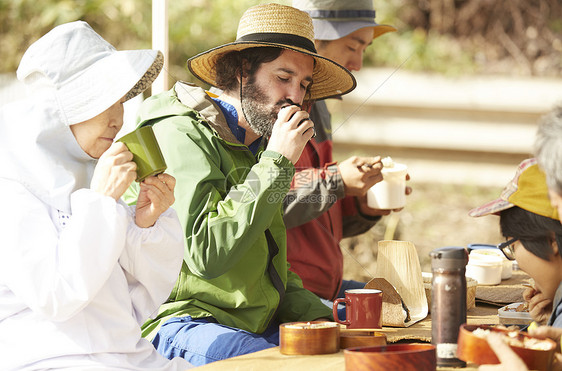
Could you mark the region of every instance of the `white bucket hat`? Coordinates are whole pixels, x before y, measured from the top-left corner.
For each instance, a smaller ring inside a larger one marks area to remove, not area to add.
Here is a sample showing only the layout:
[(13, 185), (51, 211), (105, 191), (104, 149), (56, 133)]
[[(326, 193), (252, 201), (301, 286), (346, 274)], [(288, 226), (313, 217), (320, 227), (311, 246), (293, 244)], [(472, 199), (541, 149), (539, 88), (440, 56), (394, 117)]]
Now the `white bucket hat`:
[(17, 78), (25, 83), (32, 90), (46, 89), (46, 93), (54, 95), (61, 111), (66, 125), (72, 125), (93, 118), (113, 105), (123, 97), (127, 100), (141, 93), (151, 85), (163, 66), (163, 54), (156, 50), (136, 50), (118, 51), (93, 30), (86, 22), (78, 21), (57, 26), (30, 46), (23, 56), (17, 71)]
[(27, 84), (29, 92), (28, 98), (0, 107), (0, 178), (16, 181), (43, 202), (65, 213), (71, 213), (70, 195), (76, 190), (89, 187), (97, 160), (89, 156), (79, 145), (72, 133), (70, 126), (97, 116), (124, 97), (128, 100), (148, 88), (163, 66), (163, 54), (156, 50), (118, 51), (100, 36), (86, 22), (78, 21), (57, 26), (30, 46), (24, 55), (17, 71), (18, 79)]
[(373, 39), (387, 32), (395, 32), (396, 28), (389, 25), (382, 25), (375, 22), (375, 18), (376, 12), (373, 6), (373, 0), (293, 0), (293, 6), (309, 14), (312, 19), (314, 27), (315, 39), (320, 40), (335, 40), (344, 37), (361, 28), (372, 27), (374, 32)]

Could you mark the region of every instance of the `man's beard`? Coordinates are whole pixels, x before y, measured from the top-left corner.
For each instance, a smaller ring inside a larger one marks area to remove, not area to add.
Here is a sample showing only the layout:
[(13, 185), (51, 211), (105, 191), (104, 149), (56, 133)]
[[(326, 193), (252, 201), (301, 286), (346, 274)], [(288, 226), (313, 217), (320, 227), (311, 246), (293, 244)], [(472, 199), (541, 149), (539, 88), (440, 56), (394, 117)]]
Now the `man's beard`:
[(271, 135), (273, 127), (276, 121), (279, 110), (285, 105), (295, 104), (282, 99), (270, 108), (268, 96), (265, 92), (256, 82), (254, 77), (251, 77), (243, 88), (241, 96), (241, 106), (244, 114), (249, 126), (256, 134), (269, 138)]

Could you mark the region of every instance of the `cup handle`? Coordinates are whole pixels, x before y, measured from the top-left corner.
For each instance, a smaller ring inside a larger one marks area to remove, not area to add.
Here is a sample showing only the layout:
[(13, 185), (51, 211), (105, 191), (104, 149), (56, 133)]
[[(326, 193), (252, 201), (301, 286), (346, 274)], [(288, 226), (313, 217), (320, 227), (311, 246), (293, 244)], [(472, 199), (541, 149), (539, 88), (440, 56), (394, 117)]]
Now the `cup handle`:
[(345, 321), (341, 321), (338, 316), (338, 310), (337, 312), (338, 304), (341, 303), (346, 303), (346, 307), (347, 306), (347, 302), (350, 301), (344, 298), (337, 298), (333, 303), (333, 315), (335, 322), (345, 325), (350, 325), (350, 321), (346, 318), (346, 320)]

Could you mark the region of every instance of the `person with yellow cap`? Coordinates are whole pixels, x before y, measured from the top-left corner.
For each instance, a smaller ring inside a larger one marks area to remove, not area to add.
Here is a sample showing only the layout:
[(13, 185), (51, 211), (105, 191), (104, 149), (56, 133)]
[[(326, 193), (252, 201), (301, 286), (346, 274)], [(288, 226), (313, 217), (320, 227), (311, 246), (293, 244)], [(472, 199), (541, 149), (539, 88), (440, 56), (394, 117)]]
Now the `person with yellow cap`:
[[(331, 301), (344, 296), (346, 289), (363, 288), (366, 283), (343, 279), (343, 256), (339, 244), (342, 238), (361, 234), (373, 227), (382, 216), (390, 214), (391, 210), (376, 210), (368, 207), (366, 201), (366, 191), (381, 179), (382, 162), (380, 157), (352, 157), (338, 163), (333, 158), (332, 128), (331, 119), (325, 100), (317, 100), (312, 106), (310, 113), (317, 135), (308, 142), (296, 166), (297, 170), (290, 190), (284, 201), (284, 220), (287, 227), (288, 258), (292, 270), (300, 276), (305, 287), (315, 293), (331, 306)], [(359, 71), (362, 66), (363, 55), (367, 47), (371, 45), (374, 39), (388, 32), (397, 31), (393, 26), (378, 24), (375, 20), (376, 13), (371, 0), (293, 0), (293, 6), (311, 15), (314, 28), (315, 44), (319, 54), (337, 62), (351, 71)]]
[[(559, 342), (562, 326), (562, 227), (557, 209), (552, 206), (548, 197), (548, 189), (544, 172), (540, 169), (534, 157), (521, 162), (514, 177), (503, 190), (499, 198), (470, 211), (469, 215), (475, 217), (487, 215), (499, 215), (501, 231), (506, 240), (497, 246), (509, 260), (517, 260), (519, 267), (534, 279), (536, 293), (532, 296), (530, 304), (530, 313), (536, 321), (541, 321), (547, 312), (546, 325), (528, 329), (530, 334), (543, 337), (550, 337)], [(503, 364), (499, 366), (516, 365), (517, 369), (526, 369), (524, 365), (511, 349), (505, 347), (495, 337), (488, 340)], [(487, 366), (482, 369), (492, 369), (497, 366)]]
[(216, 97), (193, 85), (179, 82), (169, 91), (149, 98), (140, 109), (139, 125), (152, 125), (165, 157), (169, 173), (177, 179), (173, 208), (178, 212), (185, 235), (185, 252), (182, 270), (171, 296), (160, 308), (154, 319), (143, 326), (143, 334), (150, 338), (159, 352), (167, 357), (181, 356), (195, 365), (199, 365), (276, 346), (279, 342), (279, 324), (283, 322), (306, 321), (331, 318), (331, 311), (311, 292), (303, 288), (300, 278), (288, 269), (286, 254), (286, 231), (282, 218), (282, 202), (289, 188), (301, 152), (314, 133), (313, 124), (303, 106), (309, 101), (347, 93), (355, 87), (355, 79), (344, 67), (318, 54), (314, 46), (312, 20), (307, 14), (295, 8), (278, 4), (265, 4), (249, 8), (240, 19), (236, 41), (209, 50), (189, 59), (188, 68), (199, 80), (221, 89), (222, 93)]

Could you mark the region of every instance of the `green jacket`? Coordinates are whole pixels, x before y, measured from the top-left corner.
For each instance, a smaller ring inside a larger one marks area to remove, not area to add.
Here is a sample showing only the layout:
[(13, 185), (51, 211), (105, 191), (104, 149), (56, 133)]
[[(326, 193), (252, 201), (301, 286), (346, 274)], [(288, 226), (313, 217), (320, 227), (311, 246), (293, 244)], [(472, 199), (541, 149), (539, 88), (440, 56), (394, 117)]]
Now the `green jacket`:
[[(171, 90), (147, 99), (140, 109), (139, 125), (152, 125), (168, 166), (167, 172), (176, 178), (175, 199), (174, 207), (185, 231), (185, 254), (180, 276), (167, 302), (162, 305), (157, 316), (143, 325), (143, 336), (152, 337), (163, 322), (171, 317), (190, 315), (195, 318), (212, 316), (221, 324), (261, 334), (270, 324), (277, 309), (278, 322), (307, 321), (322, 317), (331, 318), (331, 310), (320, 301), (317, 296), (303, 288), (301, 279), (288, 269), (286, 246), (286, 232), (282, 217), (282, 202), (290, 187), (295, 168), (289, 160), (277, 152), (260, 149), (256, 157), (232, 134), (220, 109), (202, 89), (185, 83), (177, 83)], [(270, 230), (280, 250), (273, 260), (273, 264), (287, 291), (282, 301), (268, 274), (267, 267), (269, 253), (265, 230)], [(136, 190), (129, 189), (126, 200), (136, 200)]]

